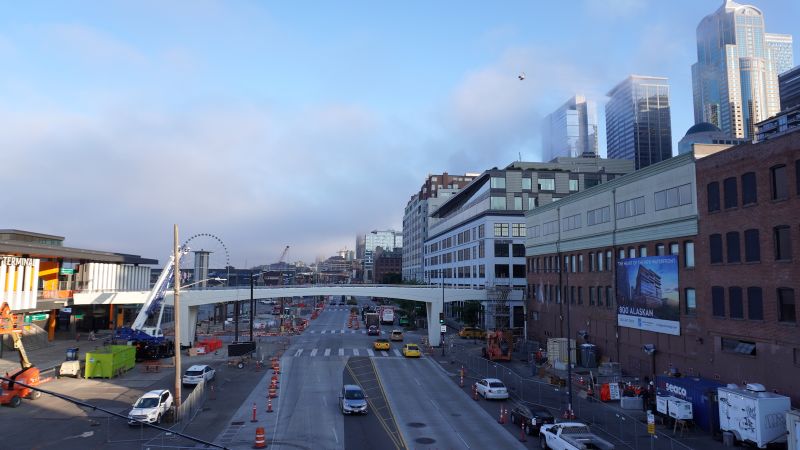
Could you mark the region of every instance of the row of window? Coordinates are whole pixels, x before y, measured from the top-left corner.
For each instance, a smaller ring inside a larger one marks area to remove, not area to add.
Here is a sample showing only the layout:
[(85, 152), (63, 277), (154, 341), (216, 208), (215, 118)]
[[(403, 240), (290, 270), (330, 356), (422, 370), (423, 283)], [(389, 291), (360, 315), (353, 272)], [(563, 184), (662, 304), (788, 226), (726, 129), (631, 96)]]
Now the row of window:
[[(466, 261), (474, 259), (480, 259), (485, 257), (485, 241), (481, 240), (476, 246), (460, 249), (456, 251), (425, 258), (426, 266), (432, 266), (457, 262)], [(525, 248), (524, 244), (511, 244), (507, 241), (494, 241), (494, 257), (525, 257)]]
[[(716, 233), (709, 236), (709, 255), (711, 264), (730, 263), (742, 263), (740, 232), (732, 231), (724, 234), (725, 248), (727, 252), (727, 258), (723, 262), (723, 234)], [(791, 228), (787, 225), (781, 225), (773, 228), (772, 232), (773, 246), (774, 261), (788, 261), (792, 260)], [(751, 263), (761, 261), (760, 235), (758, 229), (749, 229), (744, 231), (744, 262)]]
[[(736, 286), (726, 288), (719, 286), (712, 286), (711, 290), (712, 312), (713, 317), (737, 319), (764, 320), (763, 307), (763, 293), (761, 287), (747, 287), (746, 289)], [(793, 288), (778, 287), (775, 292), (775, 303), (777, 307), (778, 322), (793, 323), (797, 322), (795, 297)], [(745, 291), (747, 296), (747, 304), (744, 303), (744, 295)], [(726, 292), (728, 301), (726, 303)]]
[[(559, 261), (557, 256), (528, 257), (528, 273), (553, 272), (559, 272), (563, 266), (565, 272), (579, 273), (585, 270), (583, 253), (563, 255), (563, 265)], [(654, 256), (681, 255), (681, 245), (683, 248), (682, 267), (687, 268), (695, 267), (694, 242), (686, 239), (682, 244), (678, 242), (658, 243), (653, 246)], [(588, 252), (588, 272), (594, 272), (612, 271), (612, 250), (599, 250), (595, 252)], [(647, 257), (649, 253), (647, 244), (636, 247), (618, 248), (618, 261), (628, 258)]]
[[(719, 182), (715, 181), (707, 184), (708, 212), (715, 212), (720, 210), (721, 206), (727, 209), (739, 207), (740, 198), (738, 177), (730, 177), (723, 180), (723, 188), (722, 205), (720, 201), (720, 187)], [(790, 190), (788, 166), (782, 164), (770, 167), (770, 200), (783, 200), (788, 199)], [(741, 206), (758, 203), (757, 176), (755, 172), (748, 172), (741, 175)], [(800, 195), (800, 160), (796, 160), (795, 165), (796, 195)]]
[(584, 297), (584, 286), (563, 286), (563, 294), (558, 285), (542, 284), (529, 284), (528, 288), (531, 298), (542, 303), (561, 303), (563, 299), (568, 299), (571, 304), (583, 305), (585, 299), (589, 306), (594, 306), (612, 308), (615, 302), (611, 286), (591, 286), (585, 287), (586, 297)]
[[(485, 237), (485, 225), (482, 224), (459, 233), (457, 235), (448, 237), (432, 243), (425, 246), (426, 253), (433, 253), (453, 247), (455, 245), (462, 245)], [(525, 223), (495, 223), (493, 226), (493, 233), (494, 237), (526, 237), (526, 228)]]
[[(471, 278), (486, 278), (485, 265), (474, 265), (472, 266), (463, 266), (452, 268), (437, 269), (426, 271), (426, 275), (429, 279), (454, 278), (470, 279)], [(507, 279), (510, 273), (515, 278), (525, 278), (525, 265), (521, 264), (507, 265), (509, 264), (496, 264), (494, 267), (494, 278)]]

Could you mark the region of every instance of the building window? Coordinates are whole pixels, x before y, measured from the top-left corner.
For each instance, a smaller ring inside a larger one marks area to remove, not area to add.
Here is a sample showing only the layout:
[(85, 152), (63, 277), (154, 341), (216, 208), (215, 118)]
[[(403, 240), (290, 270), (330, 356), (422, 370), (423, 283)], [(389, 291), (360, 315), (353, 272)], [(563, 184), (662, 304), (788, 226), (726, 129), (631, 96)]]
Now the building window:
[(524, 244), (512, 244), (512, 256), (515, 257), (525, 257), (525, 248)]
[(490, 209), (497, 210), (505, 210), (507, 209), (506, 202), (506, 197), (492, 196), (490, 199)]
[(525, 265), (523, 264), (515, 264), (512, 266), (513, 276), (515, 278), (525, 278)]
[(775, 260), (782, 261), (791, 260), (790, 228), (787, 226), (779, 226), (774, 228), (774, 238)]
[(523, 223), (515, 223), (511, 225), (512, 237), (525, 237), (526, 235), (526, 231), (525, 224)]
[(640, 215), (645, 213), (645, 206), (644, 197), (638, 197), (636, 198), (617, 203), (616, 206), (616, 216), (620, 219)]
[(513, 210), (521, 211), (523, 209), (522, 198), (523, 197), (516, 196), (514, 197), (513, 198)]
[(578, 268), (576, 259), (576, 255), (571, 255), (571, 270), (573, 273), (578, 272)]
[(748, 172), (743, 174), (741, 178), (742, 184), (742, 205), (756, 204), (757, 200), (757, 193), (756, 176), (754, 172)]
[(724, 193), (724, 206), (726, 209), (733, 208), (738, 206), (738, 193), (737, 180), (734, 176), (729, 178), (727, 178), (723, 181)]
[(485, 265), (479, 265), (478, 267), (479, 273), (478, 271), (479, 277), (480, 278), (485, 278)]
[(743, 296), (741, 287), (734, 287), (729, 287), (729, 299), (730, 317), (737, 319), (743, 319), (744, 317)]
[(691, 195), (691, 184), (686, 184), (677, 187), (655, 192), (654, 196), (655, 210), (661, 210), (675, 207), (687, 204), (691, 204), (692, 200)]
[(569, 291), (570, 299), (569, 297), (570, 303), (571, 304), (575, 304), (575, 299), (576, 301), (575, 294), (575, 286), (571, 286)]
[(779, 320), (781, 322), (785, 322), (796, 323), (796, 309), (795, 304), (794, 289), (788, 288), (778, 288), (777, 293)]
[(756, 356), (756, 346), (755, 342), (726, 338), (721, 338), (721, 351), (728, 353), (733, 353), (751, 356)]
[(577, 302), (580, 306), (581, 305), (583, 304), (582, 291), (583, 293), (582, 287), (578, 287), (577, 290)]
[(645, 246), (640, 246), (639, 249), (639, 256), (642, 257), (647, 257), (647, 247)]
[(494, 242), (494, 257), (509, 257), (509, 246), (507, 242)]
[(543, 190), (554, 191), (555, 189), (555, 180), (553, 179), (543, 178), (539, 178), (538, 181), (538, 188), (541, 192)]
[(602, 306), (603, 305), (602, 296), (602, 287), (598, 286), (596, 289), (596, 293), (597, 303), (598, 306)]
[(584, 270), (584, 264), (583, 266), (584, 259), (583, 254), (579, 254), (578, 257), (578, 272), (583, 272)]
[(484, 238), (485, 236), (485, 228), (484, 224), (482, 224), (478, 226), (478, 238)]
[(624, 248), (620, 248), (619, 251), (619, 255), (618, 259), (621, 260), (625, 259), (625, 250)]
[(630, 247), (629, 246), (628, 251), (629, 258), (636, 258), (636, 250), (634, 247)]
[(710, 254), (710, 263), (722, 263), (723, 261), (722, 242), (722, 238), (720, 234), (713, 234), (709, 236)]
[(718, 182), (712, 182), (707, 185), (708, 211), (709, 212), (719, 211), (720, 209), (719, 186)]
[(505, 223), (495, 223), (494, 226), (494, 236), (497, 237), (509, 237), (509, 224)]
[(692, 316), (696, 315), (696, 294), (694, 288), (687, 288), (684, 290), (685, 302), (685, 313)]
[(664, 256), (665, 254), (665, 245), (661, 243), (655, 245), (655, 255), (658, 256)]
[(592, 287), (588, 287), (587, 290), (588, 290), (589, 300), (589, 305), (592, 306), (595, 304), (594, 295), (594, 290)]
[(672, 255), (678, 256), (680, 252), (680, 247), (678, 243), (677, 242), (673, 242), (669, 244), (669, 254)]
[(747, 291), (748, 299), (748, 318), (751, 320), (763, 320), (763, 308), (762, 289), (759, 287), (748, 287)]
[(506, 185), (506, 181), (505, 177), (491, 177), (491, 188), (494, 189), (505, 189)]
[(727, 259), (727, 263), (737, 263), (741, 262), (739, 232), (727, 232), (726, 235)]
[(759, 229), (749, 229), (744, 231), (745, 247), (745, 262), (756, 262), (760, 261), (760, 254)]
[(775, 200), (782, 200), (788, 198), (788, 184), (786, 166), (784, 165), (778, 165), (780, 166), (775, 166), (770, 169), (771, 175), (772, 199)]
[(528, 199), (528, 210), (532, 210), (536, 208), (537, 198), (532, 196), (529, 196)]
[(684, 241), (684, 261), (685, 267), (689, 268), (695, 266), (694, 255), (694, 245), (693, 241)]
[(581, 221), (581, 214), (576, 214), (571, 216), (565, 217), (561, 219), (562, 231), (568, 231), (580, 228), (582, 226)]
[(611, 286), (606, 286), (605, 290), (606, 292), (606, 304), (607, 308), (611, 308), (614, 304), (614, 300), (611, 293)]
[(532, 182), (531, 178), (525, 177), (523, 178), (522, 179), (522, 189), (525, 190), (531, 190), (532, 188)]
[(595, 270), (595, 254), (592, 252), (590, 252), (589, 255), (588, 260), (589, 258), (589, 272), (594, 272)]
[(569, 188), (570, 192), (577, 192), (579, 188), (579, 180), (575, 179), (570, 179), (569, 182)]
[(587, 225), (591, 226), (602, 223), (610, 222), (610, 209), (609, 205), (604, 207), (588, 211), (587, 214)]
[(604, 252), (600, 251), (597, 254), (597, 271), (602, 272), (604, 269), (603, 265), (604, 259)]
[(506, 264), (496, 264), (495, 267), (495, 278), (509, 278), (509, 266)]
[(724, 288), (719, 286), (712, 286), (711, 292), (712, 302), (712, 312), (713, 316), (718, 317), (725, 317), (725, 307)]
[(607, 250), (606, 253), (606, 270), (612, 270), (612, 252), (611, 250)]

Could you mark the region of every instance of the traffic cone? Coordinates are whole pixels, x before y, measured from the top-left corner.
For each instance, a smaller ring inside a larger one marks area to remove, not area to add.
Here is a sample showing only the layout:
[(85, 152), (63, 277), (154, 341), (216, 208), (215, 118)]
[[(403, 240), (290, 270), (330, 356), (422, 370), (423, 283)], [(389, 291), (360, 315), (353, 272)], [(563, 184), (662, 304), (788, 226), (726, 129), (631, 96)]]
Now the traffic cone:
[(477, 388), (474, 384), (473, 386), (473, 398), (475, 401), (479, 401)]
[(268, 398), (267, 408), (266, 412), (268, 413), (272, 413), (273, 412), (272, 405), (272, 399), (270, 398)]
[(256, 402), (253, 403), (252, 413), (252, 417), (251, 422), (258, 422), (256, 414), (257, 414)]
[(264, 427), (257, 427), (256, 432), (255, 441), (253, 447), (254, 449), (266, 448), (266, 444), (265, 433)]
[(520, 429), (521, 431), (519, 441), (521, 442), (525, 442), (528, 440), (527, 439), (524, 426), (524, 419), (521, 418), (520, 425)]

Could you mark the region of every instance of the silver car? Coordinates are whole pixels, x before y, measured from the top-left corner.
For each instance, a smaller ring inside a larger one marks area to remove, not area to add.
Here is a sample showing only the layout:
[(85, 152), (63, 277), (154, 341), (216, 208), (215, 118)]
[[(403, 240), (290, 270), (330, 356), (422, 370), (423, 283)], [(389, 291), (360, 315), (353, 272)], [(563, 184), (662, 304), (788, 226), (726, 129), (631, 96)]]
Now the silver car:
[(342, 392), (340, 396), (340, 400), (341, 410), (343, 414), (367, 414), (367, 405), (366, 396), (361, 388), (357, 385), (348, 385), (343, 386)]

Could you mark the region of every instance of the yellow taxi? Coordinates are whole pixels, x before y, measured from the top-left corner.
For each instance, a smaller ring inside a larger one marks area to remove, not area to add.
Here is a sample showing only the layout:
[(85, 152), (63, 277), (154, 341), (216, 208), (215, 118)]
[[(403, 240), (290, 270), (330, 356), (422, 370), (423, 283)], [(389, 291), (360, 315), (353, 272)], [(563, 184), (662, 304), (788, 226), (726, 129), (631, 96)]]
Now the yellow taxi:
[(402, 352), (403, 356), (408, 357), (415, 357), (419, 358), (421, 355), (421, 351), (418, 345), (410, 343), (403, 346)]
[(390, 343), (387, 339), (383, 338), (378, 338), (380, 339), (375, 340), (373, 344), (374, 349), (377, 350), (390, 350)]
[(469, 338), (478, 339), (484, 339), (486, 336), (486, 332), (479, 328), (468, 327), (464, 327), (458, 333), (461, 338), (465, 339)]
[(403, 337), (403, 332), (400, 330), (395, 329), (391, 332), (390, 337), (391, 341), (398, 341), (402, 342), (404, 338)]

